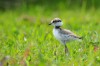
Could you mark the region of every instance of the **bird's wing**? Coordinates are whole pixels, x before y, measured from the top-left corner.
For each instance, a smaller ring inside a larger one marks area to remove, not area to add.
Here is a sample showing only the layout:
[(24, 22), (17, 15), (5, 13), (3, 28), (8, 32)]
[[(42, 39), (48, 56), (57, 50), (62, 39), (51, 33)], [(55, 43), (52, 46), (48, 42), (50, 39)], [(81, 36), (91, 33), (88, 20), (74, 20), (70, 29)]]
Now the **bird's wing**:
[(69, 30), (63, 29), (61, 29), (61, 33), (65, 40), (72, 39), (81, 39), (81, 37), (79, 37)]

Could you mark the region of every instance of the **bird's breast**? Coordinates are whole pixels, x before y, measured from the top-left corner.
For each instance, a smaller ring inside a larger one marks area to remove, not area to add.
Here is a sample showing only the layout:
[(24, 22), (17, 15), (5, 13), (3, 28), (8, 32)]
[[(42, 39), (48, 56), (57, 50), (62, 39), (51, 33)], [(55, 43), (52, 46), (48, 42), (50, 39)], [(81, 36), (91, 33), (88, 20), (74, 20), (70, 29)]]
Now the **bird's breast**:
[(54, 35), (56, 39), (61, 40), (61, 36), (59, 32), (59, 29), (53, 29), (53, 35)]

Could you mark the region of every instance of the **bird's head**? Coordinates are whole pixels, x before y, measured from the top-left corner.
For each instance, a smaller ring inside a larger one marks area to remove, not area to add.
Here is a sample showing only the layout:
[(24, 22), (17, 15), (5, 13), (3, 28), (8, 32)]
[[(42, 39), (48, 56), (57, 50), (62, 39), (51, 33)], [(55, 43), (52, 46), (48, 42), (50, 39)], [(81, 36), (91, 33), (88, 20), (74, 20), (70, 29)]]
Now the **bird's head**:
[(56, 27), (57, 26), (62, 26), (63, 24), (61, 20), (62, 19), (56, 18), (54, 18), (49, 25), (52, 25)]

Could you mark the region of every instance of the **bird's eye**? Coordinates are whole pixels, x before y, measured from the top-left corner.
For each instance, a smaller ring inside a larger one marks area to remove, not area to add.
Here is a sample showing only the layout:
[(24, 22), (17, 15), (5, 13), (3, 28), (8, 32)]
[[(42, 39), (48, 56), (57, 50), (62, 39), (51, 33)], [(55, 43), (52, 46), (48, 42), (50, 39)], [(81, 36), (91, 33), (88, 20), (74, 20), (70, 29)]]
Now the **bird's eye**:
[(51, 22), (54, 23), (55, 23), (55, 21)]

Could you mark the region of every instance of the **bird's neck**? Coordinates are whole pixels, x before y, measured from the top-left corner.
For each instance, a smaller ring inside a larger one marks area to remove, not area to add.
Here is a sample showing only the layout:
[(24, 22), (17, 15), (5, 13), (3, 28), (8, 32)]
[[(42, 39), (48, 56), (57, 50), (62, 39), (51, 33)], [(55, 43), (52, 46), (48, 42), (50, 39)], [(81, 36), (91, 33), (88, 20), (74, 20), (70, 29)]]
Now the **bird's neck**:
[(55, 26), (55, 29), (58, 29), (62, 26)]

